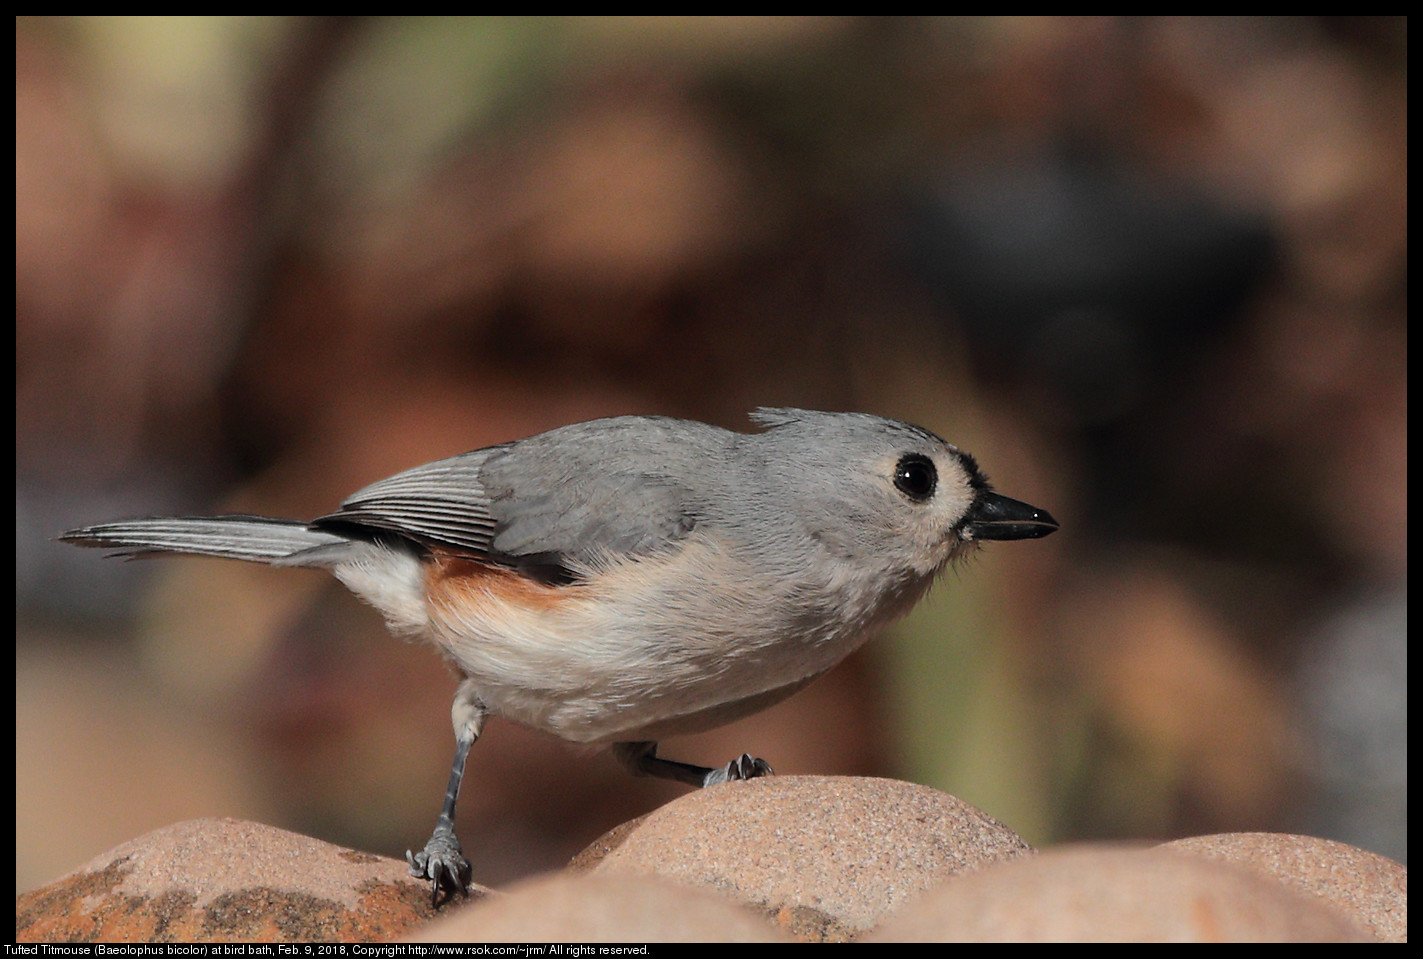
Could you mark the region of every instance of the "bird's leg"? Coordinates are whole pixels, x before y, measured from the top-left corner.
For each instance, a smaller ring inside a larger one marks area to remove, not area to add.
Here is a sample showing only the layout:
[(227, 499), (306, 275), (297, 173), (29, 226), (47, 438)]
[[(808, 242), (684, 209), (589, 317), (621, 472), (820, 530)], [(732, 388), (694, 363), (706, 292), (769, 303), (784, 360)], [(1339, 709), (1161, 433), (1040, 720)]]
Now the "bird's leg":
[(611, 747), (615, 757), (634, 775), (669, 779), (702, 788), (729, 781), (750, 779), (774, 774), (768, 762), (745, 753), (720, 768), (709, 768), (656, 757), (657, 743), (652, 741), (618, 742)]
[(420, 853), (406, 852), (412, 876), (432, 881), (432, 906), (438, 905), (441, 889), (468, 897), (468, 886), (472, 873), (471, 865), (463, 855), (454, 827), (455, 808), (469, 751), (479, 736), (488, 712), (473, 687), (472, 681), (467, 679), (457, 689), (452, 706), (451, 714), (455, 732), (456, 747), (446, 794), (431, 838)]

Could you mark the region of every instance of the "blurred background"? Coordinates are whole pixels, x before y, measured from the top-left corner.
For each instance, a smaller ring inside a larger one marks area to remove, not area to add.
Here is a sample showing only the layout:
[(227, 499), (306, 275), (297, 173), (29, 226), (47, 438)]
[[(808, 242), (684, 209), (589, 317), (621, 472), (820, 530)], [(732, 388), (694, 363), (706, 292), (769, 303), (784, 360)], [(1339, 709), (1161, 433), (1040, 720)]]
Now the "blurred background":
[[(916, 421), (974, 453), (1001, 491), (1052, 511), (1063, 529), (1044, 541), (992, 545), (946, 577), (912, 616), (790, 701), (716, 732), (665, 742), (663, 755), (710, 765), (751, 750), (782, 772), (894, 776), (937, 787), (975, 804), (1040, 846), (1087, 838), (1162, 839), (1233, 830), (1298, 830), (1407, 860), (1406, 451), (1406, 19), (677, 18), (619, 19), (18, 18), (16, 41), (16, 873), (22, 892), (154, 827), (201, 815), (241, 816), (394, 857), (428, 838), (448, 776), (452, 674), (429, 649), (399, 640), (328, 575), (186, 559), (125, 563), (53, 542), (65, 528), (134, 515), (242, 512), (313, 518), (365, 483), (431, 460), (600, 415), (658, 412), (744, 429), (758, 404), (861, 410)], [(603, 832), (686, 791), (626, 775), (606, 753), (573, 748), (494, 719), (472, 754), (458, 824), (477, 882), (492, 885), (560, 865)]]

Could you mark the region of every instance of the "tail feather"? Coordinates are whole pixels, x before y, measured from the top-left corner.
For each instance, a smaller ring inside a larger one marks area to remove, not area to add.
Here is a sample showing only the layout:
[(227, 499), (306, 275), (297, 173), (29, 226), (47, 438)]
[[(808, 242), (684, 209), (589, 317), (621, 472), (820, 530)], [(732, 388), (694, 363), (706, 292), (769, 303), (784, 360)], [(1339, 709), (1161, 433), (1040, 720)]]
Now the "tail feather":
[[(346, 538), (327, 532), (312, 530), (305, 522), (250, 516), (233, 515), (212, 517), (171, 517), (140, 519), (96, 525), (67, 531), (59, 539), (76, 545), (111, 549), (114, 555), (132, 558), (164, 553), (176, 553), (270, 563), (292, 558), (304, 551), (336, 546), (349, 542)], [(322, 550), (318, 555), (329, 556), (330, 550)]]

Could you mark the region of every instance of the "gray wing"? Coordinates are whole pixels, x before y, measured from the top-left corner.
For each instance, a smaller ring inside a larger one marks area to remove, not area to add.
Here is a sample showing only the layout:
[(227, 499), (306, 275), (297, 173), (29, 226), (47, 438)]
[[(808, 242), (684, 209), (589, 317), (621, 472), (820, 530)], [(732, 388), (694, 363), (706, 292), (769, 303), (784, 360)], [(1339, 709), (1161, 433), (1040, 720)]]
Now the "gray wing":
[(311, 525), (319, 529), (346, 529), (353, 527), (389, 532), (429, 545), (439, 544), (485, 556), (491, 549), (497, 522), (489, 510), (490, 502), (480, 478), (484, 464), (502, 451), (499, 446), (420, 466), (373, 484), (348, 497), (336, 512), (315, 520)]
[(313, 523), (316, 528), (360, 527), (388, 531), (426, 545), (462, 551), (503, 564), (524, 567), (551, 567), (564, 573), (618, 557), (645, 555), (664, 549), (694, 529), (701, 511), (683, 479), (706, 453), (706, 442), (685, 443), (684, 427), (698, 426), (694, 439), (709, 441), (711, 427), (640, 417), (625, 417), (582, 424), (418, 467), (367, 487), (347, 499), (340, 510)]

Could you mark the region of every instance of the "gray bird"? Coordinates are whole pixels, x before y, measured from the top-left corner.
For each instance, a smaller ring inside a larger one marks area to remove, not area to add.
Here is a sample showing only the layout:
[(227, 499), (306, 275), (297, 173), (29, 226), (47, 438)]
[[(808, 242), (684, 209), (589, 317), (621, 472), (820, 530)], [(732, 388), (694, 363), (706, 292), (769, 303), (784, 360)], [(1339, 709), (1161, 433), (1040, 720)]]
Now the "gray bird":
[(179, 553), (328, 570), (384, 615), (393, 632), (430, 639), (464, 675), (451, 706), (457, 744), (448, 789), (431, 839), (419, 853), (406, 853), (413, 875), (430, 880), (434, 902), (443, 891), (466, 893), (472, 870), (455, 835), (453, 817), (467, 755), (490, 713), (578, 743), (607, 743), (629, 771), (703, 787), (770, 774), (766, 761), (745, 754), (721, 767), (708, 768), (657, 757), (657, 740), (721, 725), (770, 706), (824, 673), (918, 601), (944, 566), (982, 541), (1039, 538), (1059, 528), (1049, 513), (993, 492), (973, 458), (921, 427), (865, 414), (763, 408), (751, 415), (764, 431), (746, 434), (673, 418), (625, 416), (577, 424), (414, 468), (359, 490), (332, 513), (310, 522), (247, 516), (137, 519), (70, 530), (60, 539), (129, 556)]

